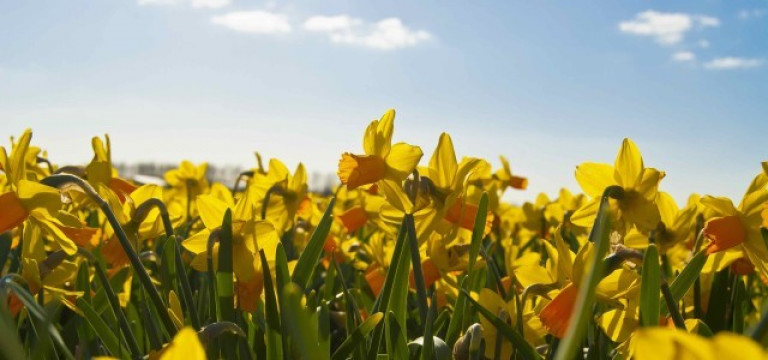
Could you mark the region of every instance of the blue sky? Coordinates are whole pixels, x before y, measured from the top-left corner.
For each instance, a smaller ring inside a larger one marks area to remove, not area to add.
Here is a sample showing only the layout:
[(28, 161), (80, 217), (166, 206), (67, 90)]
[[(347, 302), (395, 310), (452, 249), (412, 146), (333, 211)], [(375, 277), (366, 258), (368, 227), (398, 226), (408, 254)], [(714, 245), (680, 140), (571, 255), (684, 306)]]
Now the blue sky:
[(442, 130), (451, 134), (459, 156), (482, 156), (498, 165), (497, 155), (508, 156), (514, 172), (530, 177), (530, 190), (512, 195), (513, 200), (533, 199), (540, 190), (554, 195), (561, 185), (578, 190), (572, 173), (582, 161), (612, 162), (623, 136), (633, 138), (643, 152), (646, 164), (668, 172), (660, 186), (681, 201), (691, 192), (739, 197), (768, 155), (768, 1), (607, 1), (599, 3), (540, 1), (288, 1), (198, 0), (76, 0), (68, 1), (0, 1), (0, 135), (6, 138), (32, 126), (35, 142), (48, 150), (56, 163), (86, 163), (91, 157), (89, 137), (107, 132), (112, 136), (114, 160), (176, 162), (182, 159), (253, 167), (253, 151), (282, 159), (291, 166), (302, 160), (311, 171), (333, 172), (341, 151), (361, 151), (361, 136), (366, 124), (389, 108), (397, 109), (395, 140), (421, 145), (427, 161)]

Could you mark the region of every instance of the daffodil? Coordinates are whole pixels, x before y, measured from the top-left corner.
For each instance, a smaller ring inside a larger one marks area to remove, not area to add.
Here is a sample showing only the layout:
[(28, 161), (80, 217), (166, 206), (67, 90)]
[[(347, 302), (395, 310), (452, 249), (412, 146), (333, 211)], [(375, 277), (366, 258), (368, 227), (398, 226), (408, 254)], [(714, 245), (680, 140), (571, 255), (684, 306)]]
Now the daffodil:
[[(263, 280), (261, 262), (258, 256), (259, 249), (264, 249), (268, 259), (274, 261), (275, 250), (279, 239), (276, 231), (273, 225), (266, 221), (254, 221), (253, 204), (247, 197), (239, 199), (238, 203), (233, 205), (233, 200), (224, 201), (209, 195), (199, 195), (196, 200), (199, 213), (205, 228), (182, 243), (185, 248), (196, 255), (191, 266), (199, 271), (207, 271), (208, 242), (212, 231), (221, 227), (226, 209), (232, 209), (233, 245), (233, 271), (237, 279), (237, 287), (238, 303), (241, 308), (250, 312), (255, 311), (257, 300), (263, 288)], [(214, 268), (218, 263), (218, 242), (213, 247)]]
[[(515, 300), (505, 301), (495, 292), (487, 288), (483, 288), (477, 296), (479, 304), (512, 326), (516, 328), (518, 319), (518, 311), (523, 311), (522, 317), (523, 321), (522, 327), (525, 339), (528, 343), (534, 346), (543, 344), (543, 338), (546, 333), (540, 321), (535, 315), (531, 308), (523, 309), (518, 310), (515, 304)], [(497, 346), (500, 349), (499, 359), (508, 359), (512, 356), (513, 345), (502, 337), (498, 337), (498, 331), (494, 325), (482, 315), (479, 320), (483, 328), (483, 337), (485, 340), (485, 358), (495, 358)], [(503, 342), (499, 346), (496, 342), (500, 340)]]
[(726, 332), (722, 332), (708, 339), (682, 330), (662, 327), (652, 327), (638, 330), (634, 337), (632, 347), (632, 355), (634, 359), (643, 360), (649, 359), (658, 360), (698, 359), (706, 360), (710, 359), (714, 360), (721, 359), (768, 359), (768, 355), (761, 345), (747, 337)]
[[(77, 229), (82, 229), (82, 223), (76, 220), (69, 226), (63, 223), (61, 219), (69, 220), (71, 216), (61, 211), (63, 206), (60, 192), (56, 189), (27, 179), (27, 169), (26, 154), (33, 133), (27, 129), (12, 150), (10, 157), (6, 155), (4, 147), (0, 153), (3, 159), (3, 169), (10, 182), (10, 190), (0, 195), (0, 233), (17, 228), (26, 221), (30, 226), (38, 229), (47, 238), (54, 239), (55, 249), (60, 249), (71, 255), (77, 251), (77, 246), (75, 241), (92, 236), (95, 229), (79, 233)], [(41, 245), (36, 252), (41, 257), (44, 252)]]
[(193, 216), (197, 215), (197, 210), (195, 206), (195, 198), (199, 195), (208, 193), (210, 190), (209, 182), (206, 177), (208, 164), (204, 163), (197, 165), (185, 160), (181, 162), (178, 168), (167, 171), (164, 176), (165, 180), (171, 187), (171, 191), (166, 192), (166, 202), (170, 203), (177, 203), (182, 208), (186, 209), (185, 214), (184, 221), (189, 221)]
[(303, 164), (299, 163), (292, 175), (286, 166), (277, 159), (270, 159), (269, 168), (266, 174), (257, 173), (249, 180), (249, 184), (246, 190), (251, 192), (250, 196), (253, 200), (256, 211), (261, 212), (266, 215), (266, 219), (273, 223), (280, 233), (293, 226), (297, 215), (306, 219), (310, 218), (312, 209), (311, 199), (308, 195), (307, 174)]
[(500, 156), (500, 160), (502, 164), (502, 168), (498, 170), (495, 174), (496, 178), (501, 182), (502, 186), (502, 190), (507, 187), (511, 187), (515, 189), (522, 190), (527, 189), (528, 185), (528, 179), (524, 177), (513, 175), (508, 161), (504, 156)]
[(92, 160), (86, 168), (86, 173), (87, 179), (92, 186), (97, 187), (100, 185), (106, 186), (115, 192), (122, 202), (126, 196), (135, 190), (137, 187), (126, 180), (117, 176), (117, 170), (113, 168), (111, 157), (111, 146), (109, 136), (105, 135), (106, 144), (98, 137), (92, 137), (92, 147), (94, 151), (94, 156)]
[(344, 152), (339, 162), (337, 174), (342, 183), (350, 189), (356, 188), (363, 185), (372, 184), (384, 179), (388, 179), (400, 182), (404, 180), (416, 167), (423, 154), (419, 147), (403, 143), (390, 144), (394, 128), (395, 111), (390, 109), (378, 120), (373, 120), (366, 130), (363, 140), (364, 155), (357, 155)]
[(768, 176), (764, 171), (754, 178), (737, 208), (730, 200), (723, 197), (706, 196), (701, 199), (701, 203), (712, 210), (718, 216), (708, 220), (704, 228), (704, 236), (711, 241), (707, 247), (707, 253), (711, 254), (734, 248), (739, 248), (763, 275), (768, 276), (768, 250), (760, 232), (762, 221), (761, 214), (768, 199)]
[(575, 175), (577, 181), (585, 193), (593, 199), (576, 211), (571, 217), (571, 222), (577, 226), (586, 227), (592, 226), (604, 191), (610, 186), (620, 186), (623, 190), (623, 194), (620, 199), (610, 199), (611, 211), (615, 220), (617, 230), (623, 233), (635, 225), (641, 232), (647, 232), (655, 229), (661, 219), (656, 203), (658, 183), (664, 177), (664, 173), (655, 169), (645, 167), (639, 149), (630, 139), (624, 139), (613, 166), (608, 164), (590, 163), (583, 163), (577, 167)]

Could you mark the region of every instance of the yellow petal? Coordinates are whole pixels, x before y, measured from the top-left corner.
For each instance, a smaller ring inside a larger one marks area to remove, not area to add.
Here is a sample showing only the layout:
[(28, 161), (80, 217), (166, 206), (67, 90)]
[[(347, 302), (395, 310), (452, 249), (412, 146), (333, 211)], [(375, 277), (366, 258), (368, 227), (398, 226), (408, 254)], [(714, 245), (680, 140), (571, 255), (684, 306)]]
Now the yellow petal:
[(8, 178), (12, 184), (18, 184), (19, 181), (26, 178), (26, 156), (32, 136), (32, 133), (30, 129), (26, 129), (19, 139), (14, 145), (7, 165), (7, 169), (5, 169)]
[(57, 220), (48, 216), (45, 212), (37, 211), (32, 211), (29, 219), (32, 224), (39, 227), (44, 234), (52, 238), (57, 245), (69, 255), (74, 255), (77, 251), (77, 245), (70, 239), (66, 235), (57, 225)]
[(399, 183), (389, 180), (383, 180), (378, 183), (380, 189), (389, 203), (390, 204), (399, 210), (404, 213), (411, 213), (413, 209), (413, 205), (412, 203), (402, 188)]
[(675, 201), (672, 196), (665, 192), (658, 192), (659, 195), (656, 200), (656, 203), (660, 212), (661, 220), (665, 225), (668, 228), (674, 225), (679, 209)]
[(722, 216), (729, 216), (737, 214), (737, 211), (730, 199), (723, 197), (715, 197), (707, 195), (700, 200), (701, 204), (713, 210), (717, 215)]
[(712, 338), (713, 354), (713, 359), (766, 359), (767, 355), (759, 344), (747, 337), (734, 334), (723, 331)]
[(613, 309), (602, 314), (599, 319), (599, 325), (603, 330), (614, 342), (621, 343), (627, 340), (630, 336), (640, 325), (635, 313), (628, 313), (620, 309)]
[(615, 179), (618, 184), (625, 188), (634, 188), (640, 181), (643, 174), (643, 161), (639, 150), (632, 140), (625, 138), (615, 161)]
[(434, 184), (439, 188), (448, 188), (453, 184), (454, 178), (456, 175), (458, 166), (454, 149), (450, 135), (446, 133), (442, 133), (440, 137), (436, 148), (430, 160), (429, 165), (430, 172), (429, 175)]
[(206, 356), (205, 351), (200, 341), (196, 332), (191, 327), (186, 327), (178, 332), (168, 347), (163, 350), (160, 360), (205, 360)]
[(600, 198), (596, 197), (590, 201), (585, 204), (571, 215), (570, 222), (575, 225), (581, 227), (588, 228), (593, 226), (599, 207), (600, 202)]
[(390, 150), (390, 146), (394, 128), (395, 110), (393, 109), (388, 109), (382, 116), (378, 122), (376, 132), (376, 154), (383, 156), (387, 154)]
[(182, 246), (192, 253), (197, 254), (205, 253), (207, 251), (207, 247), (208, 239), (210, 235), (210, 230), (206, 229), (205, 228), (182, 242)]
[(597, 198), (601, 197), (606, 187), (616, 184), (614, 177), (614, 171), (613, 167), (607, 164), (591, 163), (582, 163), (581, 165), (577, 166), (575, 175), (578, 183), (586, 194), (593, 198)]
[(36, 182), (25, 180), (20, 180), (17, 185), (17, 196), (25, 208), (29, 211), (36, 209), (43, 209), (53, 216), (61, 207), (61, 193), (56, 189)]
[(169, 314), (172, 320), (177, 328), (183, 328), (184, 324), (184, 317), (179, 299), (175, 292), (172, 289), (169, 293)]
[(682, 330), (660, 327), (650, 327), (646, 328), (642, 328), (635, 333), (632, 341), (634, 359), (641, 360), (667, 360), (690, 359), (713, 359), (710, 346), (703, 338), (686, 332)]
[(227, 203), (210, 195), (199, 195), (196, 199), (196, 203), (199, 215), (206, 228), (213, 229), (220, 227), (223, 221), (224, 214), (228, 208)]
[(387, 178), (399, 181), (404, 180), (417, 166), (423, 154), (421, 150), (418, 146), (414, 146), (404, 143), (400, 143), (393, 145), (385, 160), (387, 167)]

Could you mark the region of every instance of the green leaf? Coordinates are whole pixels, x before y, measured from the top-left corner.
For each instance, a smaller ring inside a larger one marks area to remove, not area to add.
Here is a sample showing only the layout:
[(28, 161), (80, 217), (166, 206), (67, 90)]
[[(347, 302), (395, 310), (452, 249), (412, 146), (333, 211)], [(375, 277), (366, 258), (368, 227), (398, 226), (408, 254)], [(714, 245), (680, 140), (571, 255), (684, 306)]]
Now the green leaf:
[[(679, 302), (685, 295), (699, 277), (701, 271), (707, 260), (707, 255), (705, 251), (700, 251), (695, 255), (677, 276), (669, 286), (670, 290), (675, 302)], [(661, 311), (661, 315), (667, 315), (668, 311), (666, 304), (662, 303)]]
[(356, 347), (365, 342), (366, 338), (378, 325), (384, 316), (383, 313), (378, 312), (370, 316), (359, 326), (353, 330), (336, 350), (330, 359), (335, 360), (344, 360)]
[(452, 348), (457, 340), (459, 339), (460, 334), (466, 307), (466, 300), (465, 295), (469, 289), (468, 282), (468, 277), (464, 276), (461, 280), (460, 287), (461, 291), (458, 295), (453, 308), (453, 313), (450, 318), (446, 335), (446, 343)]
[(643, 263), (640, 296), (640, 324), (643, 326), (659, 326), (660, 304), (660, 289), (661, 273), (659, 263), (658, 251), (655, 244), (650, 244), (645, 252)]
[(305, 249), (301, 254), (294, 269), (292, 280), (303, 289), (307, 288), (315, 269), (322, 254), (324, 244), (331, 227), (333, 218), (332, 212), (336, 200), (334, 196), (330, 202), (318, 224), (315, 230), (312, 234)]
[(280, 320), (280, 316), (278, 310), (277, 301), (270, 271), (269, 264), (266, 258), (265, 252), (262, 248), (259, 253), (262, 266), (264, 281), (265, 310), (266, 322), (266, 351), (267, 359), (272, 360), (282, 360), (283, 357)]
[(507, 323), (499, 318), (490, 311), (485, 308), (470, 296), (463, 290), (466, 300), (483, 316), (495, 326), (498, 332), (502, 334), (508, 341), (510, 341), (522, 358), (528, 360), (534, 360), (542, 358), (521, 335)]
[(396, 314), (391, 311), (389, 311), (386, 316), (386, 336), (387, 352), (391, 359), (409, 359), (409, 352), (406, 340), (407, 336), (402, 327), (399, 323)]
[(404, 224), (406, 227), (410, 248), (410, 252), (414, 278), (415, 286), (417, 294), (417, 301), (420, 318), (421, 330), (423, 331), (427, 319), (428, 307), (427, 302), (426, 287), (422, 269), (419, 246), (419, 242), (415, 226), (414, 218), (412, 214), (407, 214), (404, 218)]
[[(397, 263), (390, 263), (390, 271), (395, 267), (394, 279), (388, 304), (386, 310), (394, 314), (397, 318), (397, 322), (403, 330), (407, 320), (408, 312), (409, 314), (407, 303), (409, 287), (409, 277), (410, 273), (411, 257), (405, 253), (405, 248), (406, 236), (402, 236), (397, 239), (400, 243), (401, 252)], [(403, 343), (407, 342), (403, 331)], [(406, 232), (403, 228), (402, 232)]]
[(2, 275), (2, 269), (4, 269), (5, 264), (11, 252), (12, 239), (11, 232), (7, 230), (7, 232), (0, 234), (0, 275)]
[(0, 306), (0, 358), (9, 359), (22, 359), (27, 358), (23, 345), (19, 337), (18, 332), (12, 318), (9, 315), (4, 306)]
[(117, 337), (110, 327), (83, 298), (78, 298), (76, 302), (77, 307), (81, 310), (85, 318), (95, 333), (101, 340), (105, 348), (109, 351), (112, 356), (118, 356), (121, 354), (128, 354), (128, 350), (124, 348), (121, 349), (121, 345)]
[(135, 358), (143, 354), (139, 349), (136, 339), (131, 329), (124, 312), (122, 310), (120, 303), (109, 282), (109, 280), (100, 263), (94, 261), (94, 265), (96, 272), (101, 284), (105, 291), (112, 310), (118, 321), (119, 327), (122, 332), (129, 349)]
[(423, 345), (422, 352), (422, 359), (427, 360), (432, 360), (434, 356), (435, 345), (433, 337), (433, 323), (435, 319), (437, 311), (437, 305), (436, 294), (433, 290), (431, 300), (431, 306), (430, 306), (425, 326), (425, 330), (424, 335), (422, 338)]
[(713, 280), (710, 293), (713, 296), (710, 296), (704, 321), (714, 333), (727, 329), (726, 321), (726, 317), (728, 302), (731, 297), (729, 289), (729, 271), (728, 268), (716, 273)]
[(317, 350), (319, 346), (318, 339), (318, 330), (317, 326), (313, 326), (312, 315), (309, 310), (302, 303), (303, 292), (302, 288), (294, 283), (289, 283), (282, 289), (282, 310), (286, 320), (282, 325), (290, 337), (290, 343), (292, 352), (288, 358), (317, 359), (328, 359), (330, 354), (324, 353), (319, 353)]
[[(401, 263), (403, 257), (407, 257), (404, 253), (405, 236), (406, 230), (401, 226), (398, 234), (389, 268), (386, 275), (384, 284), (372, 307), (371, 313), (385, 311), (390, 308), (390, 301), (392, 297), (393, 290), (396, 279), (396, 275), (398, 268), (397, 264)], [(371, 345), (366, 358), (372, 358), (377, 354), (381, 339), (384, 334), (384, 327), (376, 329), (372, 336)]]

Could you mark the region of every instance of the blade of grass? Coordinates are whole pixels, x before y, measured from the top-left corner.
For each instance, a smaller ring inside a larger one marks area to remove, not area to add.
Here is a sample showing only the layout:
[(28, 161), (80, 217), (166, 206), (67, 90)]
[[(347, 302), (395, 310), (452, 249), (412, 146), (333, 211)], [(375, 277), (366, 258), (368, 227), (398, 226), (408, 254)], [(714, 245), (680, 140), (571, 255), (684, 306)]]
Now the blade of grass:
[[(705, 251), (700, 251), (694, 256), (672, 282), (669, 286), (670, 292), (675, 302), (679, 302), (690, 288), (693, 286), (707, 260), (707, 255)], [(668, 315), (668, 309), (665, 304), (662, 304), (661, 315)]]
[(361, 325), (354, 329), (340, 345), (333, 354), (331, 358), (333, 360), (341, 360), (346, 359), (349, 354), (351, 354), (355, 347), (364, 342), (365, 342), (366, 336), (372, 332), (378, 325), (384, 316), (383, 313), (378, 312), (368, 317)]
[(332, 212), (336, 200), (334, 196), (330, 202), (318, 224), (311, 236), (306, 247), (299, 257), (293, 272), (293, 282), (299, 285), (302, 289), (306, 289), (322, 254), (324, 244), (331, 227), (333, 218)]
[(294, 283), (289, 283), (282, 289), (283, 297), (282, 295), (283, 302), (281, 307), (288, 320), (282, 324), (286, 329), (290, 337), (291, 349), (292, 351), (289, 357), (293, 358), (312, 359), (328, 359), (330, 354), (318, 353), (318, 330), (317, 326), (312, 326), (312, 321), (310, 312), (302, 303), (302, 298), (303, 292), (302, 288)]
[(97, 336), (101, 341), (105, 348), (109, 351), (112, 356), (118, 356), (121, 354), (127, 354), (128, 350), (124, 348), (121, 349), (121, 345), (117, 337), (111, 329), (89, 304), (81, 298), (78, 298), (76, 302), (77, 306), (82, 312), (85, 318)]
[(101, 266), (101, 264), (96, 261), (94, 263), (95, 270), (101, 284), (105, 291), (112, 310), (118, 320), (118, 324), (132, 356), (135, 360), (141, 358), (142, 353), (139, 349), (136, 339), (132, 331), (125, 315), (121, 308), (120, 303), (115, 293), (110, 284), (106, 274)]
[[(389, 268), (386, 275), (384, 284), (372, 307), (371, 313), (384, 311), (389, 308), (389, 302), (392, 296), (393, 287), (395, 282), (397, 267), (403, 257), (405, 237), (406, 230), (401, 226), (397, 236), (396, 242)], [(380, 345), (382, 336), (384, 336), (384, 327), (378, 327), (373, 333), (371, 338), (370, 347), (366, 358), (369, 359), (375, 358)]]
[(431, 304), (426, 321), (424, 334), (423, 339), (423, 344), (421, 354), (421, 358), (424, 360), (432, 360), (434, 357), (434, 348), (433, 327), (433, 323), (435, 319), (437, 310), (437, 303), (436, 294), (433, 290), (432, 293), (430, 303)]
[(265, 310), (266, 322), (266, 355), (268, 360), (283, 360), (283, 352), (281, 335), (280, 316), (278, 310), (276, 297), (268, 262), (264, 251), (262, 248), (259, 253), (263, 271), (264, 283)]
[(645, 252), (643, 263), (640, 298), (640, 325), (646, 327), (659, 325), (660, 303), (660, 289), (661, 273), (659, 265), (659, 261), (658, 252), (655, 244), (650, 244)]
[(428, 307), (427, 302), (426, 287), (421, 264), (421, 260), (419, 248), (419, 242), (416, 231), (414, 219), (412, 214), (407, 214), (404, 218), (404, 224), (406, 227), (409, 241), (412, 266), (417, 297), (417, 301), (420, 318), (420, 333), (423, 333), (427, 319)]
[(407, 336), (404, 331), (398, 320), (398, 316), (393, 312), (389, 311), (386, 316), (386, 335), (387, 353), (391, 359), (405, 359), (409, 358), (409, 351), (407, 345), (406, 338)]

